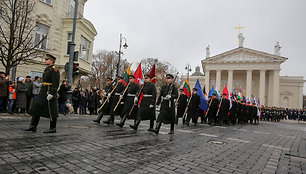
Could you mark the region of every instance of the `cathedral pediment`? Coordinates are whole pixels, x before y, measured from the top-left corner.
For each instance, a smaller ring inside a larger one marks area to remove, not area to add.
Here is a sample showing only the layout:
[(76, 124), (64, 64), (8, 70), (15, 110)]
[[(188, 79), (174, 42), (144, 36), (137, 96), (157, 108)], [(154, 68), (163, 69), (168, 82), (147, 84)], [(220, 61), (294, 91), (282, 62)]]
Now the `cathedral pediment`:
[(271, 54), (255, 50), (247, 48), (237, 48), (232, 50), (231, 50), (215, 56), (208, 58), (204, 59), (203, 62), (208, 63), (224, 63), (251, 62), (279, 62), (281, 63), (287, 60), (287, 58), (276, 55)]

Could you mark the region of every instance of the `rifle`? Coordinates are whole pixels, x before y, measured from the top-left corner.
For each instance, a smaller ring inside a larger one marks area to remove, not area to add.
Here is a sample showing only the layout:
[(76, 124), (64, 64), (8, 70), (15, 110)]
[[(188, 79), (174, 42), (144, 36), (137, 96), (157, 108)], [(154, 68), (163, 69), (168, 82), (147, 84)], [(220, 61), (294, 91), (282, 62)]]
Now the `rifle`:
[(210, 101), (207, 112), (206, 111), (205, 117), (206, 117), (209, 111), (212, 101), (213, 98), (211, 98)]
[[(187, 112), (188, 109), (193, 95), (192, 94), (185, 109), (184, 113), (182, 117), (183, 118)], [(186, 119), (186, 118), (185, 117), (185, 119)]]
[[(141, 85), (141, 87), (138, 93), (137, 98), (139, 98), (139, 97), (144, 86), (144, 85), (145, 84)], [(135, 106), (135, 103), (134, 103), (129, 113), (130, 116)]]
[[(119, 99), (114, 109), (112, 110), (115, 111), (116, 110), (122, 99), (123, 98), (119, 98)], [(122, 94), (123, 97), (126, 92), (130, 84), (129, 82), (125, 89), (123, 93)]]
[(179, 100), (181, 96), (180, 94), (175, 103), (175, 105), (177, 105)]
[(220, 102), (216, 116), (218, 116), (220, 109), (223, 99), (221, 97), (221, 102)]
[[(110, 94), (112, 94), (110, 95), (108, 95), (106, 99), (102, 105), (99, 109), (98, 112), (102, 109), (111, 96), (117, 87), (118, 85), (118, 83), (117, 83), (114, 88), (111, 92)], [(106, 93), (108, 93), (111, 88), (107, 90), (109, 91)]]

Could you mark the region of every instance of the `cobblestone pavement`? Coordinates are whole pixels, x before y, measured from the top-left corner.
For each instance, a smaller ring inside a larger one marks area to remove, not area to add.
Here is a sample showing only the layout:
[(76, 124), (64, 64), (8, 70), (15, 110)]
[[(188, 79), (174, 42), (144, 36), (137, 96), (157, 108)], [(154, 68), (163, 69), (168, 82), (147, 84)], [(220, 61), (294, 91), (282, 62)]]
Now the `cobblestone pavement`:
[(200, 124), (196, 126), (176, 126), (174, 135), (168, 135), (170, 125), (162, 125), (159, 136), (146, 131), (149, 125), (148, 121), (142, 122), (137, 132), (129, 128), (132, 120), (127, 121), (126, 125), (121, 129), (114, 125), (96, 124), (90, 122), (97, 116), (60, 116), (58, 123), (57, 134), (45, 134), (41, 132), (49, 127), (49, 120), (41, 118), (37, 133), (23, 132), (23, 129), (28, 127), (30, 120), (30, 116), (16, 116), (0, 115), (1, 126), (0, 143), (0, 173), (58, 173), (62, 174), (71, 173), (292, 173), (297, 174), (306, 172), (306, 124), (288, 121), (278, 123), (272, 122), (262, 122), (258, 125), (241, 125), (225, 127)]

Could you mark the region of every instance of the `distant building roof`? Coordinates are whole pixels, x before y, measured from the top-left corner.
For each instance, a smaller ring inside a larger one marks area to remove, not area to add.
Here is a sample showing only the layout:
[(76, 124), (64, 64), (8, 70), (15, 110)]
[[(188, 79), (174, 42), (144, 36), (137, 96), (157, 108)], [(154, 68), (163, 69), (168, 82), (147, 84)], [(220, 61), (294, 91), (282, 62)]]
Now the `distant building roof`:
[(200, 72), (200, 66), (196, 66), (195, 72), (190, 76), (204, 76), (203, 73)]

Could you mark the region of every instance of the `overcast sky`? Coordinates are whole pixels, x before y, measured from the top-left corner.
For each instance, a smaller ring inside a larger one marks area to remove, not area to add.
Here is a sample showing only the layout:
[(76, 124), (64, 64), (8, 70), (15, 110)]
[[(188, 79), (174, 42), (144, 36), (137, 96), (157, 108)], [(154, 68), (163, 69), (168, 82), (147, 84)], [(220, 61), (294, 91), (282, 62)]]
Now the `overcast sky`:
[[(167, 61), (179, 70), (180, 74), (185, 73), (184, 68), (189, 61), (194, 72), (195, 66), (200, 65), (201, 60), (205, 58), (206, 54), (205, 48), (210, 45), (211, 56), (213, 56), (238, 47), (238, 32), (235, 28), (240, 24), (245, 27), (242, 31), (245, 38), (244, 47), (253, 49), (273, 54), (276, 41), (279, 41), (282, 47), (281, 51), (281, 55), (289, 59), (282, 66), (281, 75), (300, 76), (306, 77), (306, 0), (88, 0), (85, 6), (84, 13), (84, 17), (91, 21), (97, 29), (98, 33), (94, 45), (94, 53), (98, 50), (103, 49), (114, 51), (118, 51), (119, 47), (119, 34), (122, 33), (127, 40), (129, 46), (127, 50), (124, 50), (124, 57), (131, 62), (138, 62), (143, 58), (156, 58)], [(306, 94), (306, 87), (304, 87), (304, 94)], [(136, 65), (134, 65), (133, 69), (136, 69)]]

